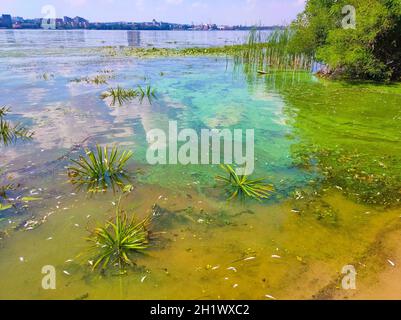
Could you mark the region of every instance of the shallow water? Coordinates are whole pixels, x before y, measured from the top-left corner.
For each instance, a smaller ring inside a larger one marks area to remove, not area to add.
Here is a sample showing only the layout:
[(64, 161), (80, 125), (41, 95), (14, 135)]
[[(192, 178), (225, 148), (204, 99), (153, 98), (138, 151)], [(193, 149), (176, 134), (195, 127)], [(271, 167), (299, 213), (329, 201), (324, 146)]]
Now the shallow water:
[[(3, 50), (12, 50), (14, 49), (21, 50), (51, 48), (63, 47), (70, 48), (109, 46), (152, 47), (168, 48), (203, 47), (243, 44), (247, 39), (249, 31), (219, 31), (214, 32), (192, 31), (119, 31), (81, 30), (0, 30), (0, 44)], [(270, 33), (268, 31), (262, 31), (262, 35)]]
[[(92, 37), (81, 46), (77, 40), (64, 48), (49, 45), (41, 51), (36, 46), (20, 50), (10, 42), (0, 50), (1, 104), (12, 108), (11, 120), (23, 123), (36, 132), (33, 141), (1, 148), (2, 182), (7, 178), (20, 186), (9, 196), (15, 199), (16, 207), (0, 212), (0, 280), (0, 298), (127, 299), (264, 299), (268, 295), (279, 299), (310, 298), (337, 278), (344, 265), (358, 262), (376, 240), (381, 231), (399, 219), (397, 192), (400, 188), (400, 116), (401, 89), (399, 85), (388, 86), (324, 81), (306, 73), (279, 73), (263, 77), (245, 74), (229, 59), (212, 57), (143, 59), (104, 56), (101, 50), (86, 50), (88, 46), (100, 46)], [(137, 265), (124, 276), (104, 276), (91, 272), (85, 257), (87, 229), (113, 215), (115, 199), (111, 193), (90, 196), (68, 184), (65, 166), (82, 152), (83, 147), (93, 147), (97, 144), (116, 144), (135, 153), (128, 170), (135, 173), (135, 190), (122, 204), (142, 217), (152, 213), (154, 203), (163, 209), (154, 221), (156, 230), (162, 232), (147, 254), (134, 257)], [(179, 128), (230, 128), (255, 129), (256, 176), (266, 177), (277, 189), (272, 198), (265, 202), (228, 203), (213, 178), (220, 172), (217, 166), (148, 166), (146, 160), (146, 132), (155, 128), (166, 129), (170, 120), (177, 120)], [(99, 95), (110, 86), (134, 87), (147, 84), (156, 88), (158, 98), (152, 104), (133, 102), (120, 107), (110, 107)], [(43, 265), (54, 265), (57, 271), (57, 291), (47, 291), (41, 287)], [(71, 80), (107, 73), (109, 84), (95, 85)], [(107, 45), (126, 45), (116, 32)], [(23, 227), (30, 219), (41, 224), (31, 231)], [(24, 196), (33, 196), (41, 200), (29, 202), (18, 200)], [(166, 44), (161, 36), (160, 45)]]

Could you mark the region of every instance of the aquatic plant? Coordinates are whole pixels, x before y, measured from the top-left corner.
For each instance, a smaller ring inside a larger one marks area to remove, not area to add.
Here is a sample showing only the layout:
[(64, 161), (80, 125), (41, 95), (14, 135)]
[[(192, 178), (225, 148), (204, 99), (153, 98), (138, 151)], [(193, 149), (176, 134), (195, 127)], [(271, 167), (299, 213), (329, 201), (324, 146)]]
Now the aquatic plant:
[(105, 269), (109, 266), (117, 265), (120, 270), (123, 270), (125, 267), (133, 264), (130, 254), (135, 253), (142, 252), (149, 247), (149, 243), (150, 233), (148, 229), (151, 220), (148, 218), (140, 221), (133, 217), (128, 219), (128, 215), (117, 206), (115, 218), (107, 222), (104, 227), (95, 228), (91, 235), (87, 240), (93, 244), (92, 251), (96, 253), (92, 264), (93, 270), (98, 268)]
[(38, 78), (47, 81), (51, 79), (54, 79), (54, 74), (48, 73), (46, 72), (40, 75), (39, 76)]
[(133, 100), (133, 99), (138, 97), (139, 94), (137, 90), (133, 89), (125, 89), (119, 86), (116, 87), (118, 88), (111, 88), (107, 91), (102, 94), (101, 97), (102, 99), (111, 98), (111, 106), (115, 106), (117, 102), (120, 106), (122, 105), (126, 102)]
[(107, 84), (107, 80), (111, 77), (110, 76), (104, 75), (96, 75), (95, 77), (91, 77), (77, 78), (70, 81), (73, 82), (77, 82), (75, 83), (85, 82), (88, 84), (94, 84), (96, 85)]
[(243, 201), (245, 198), (249, 198), (258, 200), (265, 199), (269, 198), (271, 193), (275, 189), (271, 185), (264, 183), (264, 179), (254, 179), (256, 180), (249, 179), (249, 176), (243, 175), (238, 175), (231, 165), (221, 165), (221, 167), (228, 175), (228, 177), (222, 176), (217, 176), (216, 179), (218, 181), (223, 182), (226, 187), (227, 192), (229, 196), (229, 200), (231, 200), (240, 197)]
[(26, 128), (20, 124), (13, 125), (12, 123), (4, 119), (10, 110), (6, 107), (2, 107), (0, 110), (0, 142), (7, 146), (11, 143), (15, 143), (19, 139), (24, 140), (28, 140), (32, 139), (34, 133), (30, 131)]
[(3, 199), (7, 199), (7, 192), (13, 190), (15, 190), (15, 186), (11, 184), (5, 184), (7, 185), (0, 186), (0, 199), (3, 198)]
[(101, 97), (103, 99), (111, 98), (110, 106), (114, 106), (118, 103), (119, 106), (136, 98), (142, 103), (145, 97), (148, 99), (149, 103), (152, 103), (152, 100), (156, 98), (156, 90), (149, 85), (144, 88), (140, 86), (136, 89), (125, 89), (119, 86), (116, 88), (111, 88), (107, 91), (102, 94)]
[(127, 151), (119, 152), (118, 148), (115, 145), (110, 152), (107, 146), (103, 148), (98, 145), (97, 144), (95, 153), (87, 148), (86, 151), (86, 157), (80, 156), (79, 160), (71, 160), (74, 164), (68, 168), (68, 174), (72, 183), (79, 186), (87, 186), (89, 192), (96, 192), (106, 190), (111, 186), (114, 190), (116, 186), (120, 188), (124, 187), (123, 181), (128, 178), (124, 168), (129, 159), (133, 156), (133, 152)]
[(145, 97), (148, 99), (149, 103), (152, 103), (152, 99), (156, 99), (156, 92), (154, 88), (153, 88), (149, 85), (147, 85), (145, 89), (145, 90), (140, 86), (138, 86), (138, 90), (140, 102), (142, 103)]
[(242, 50), (238, 50), (233, 53), (234, 61), (236, 65), (240, 65), (244, 67), (245, 72), (259, 73), (261, 75), (266, 75), (273, 71), (310, 71), (314, 62), (314, 55), (295, 52), (291, 49), (290, 44), (292, 36), (292, 31), (288, 28), (276, 30), (270, 33), (266, 38), (262, 38), (262, 34), (255, 29), (250, 32), (247, 44), (243, 46)]

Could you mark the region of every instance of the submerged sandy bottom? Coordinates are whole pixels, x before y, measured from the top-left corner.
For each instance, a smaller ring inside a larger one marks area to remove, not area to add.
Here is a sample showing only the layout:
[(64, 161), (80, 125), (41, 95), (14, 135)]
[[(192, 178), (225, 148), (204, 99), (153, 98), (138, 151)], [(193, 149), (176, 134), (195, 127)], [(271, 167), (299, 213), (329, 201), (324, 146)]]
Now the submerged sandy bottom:
[[(325, 200), (341, 210), (340, 225), (334, 228), (323, 226), (313, 218), (302, 217), (291, 211), (296, 203), (290, 201), (268, 206), (257, 205), (244, 207), (236, 205), (225, 205), (193, 194), (189, 202), (188, 197), (157, 188), (143, 186), (122, 203), (142, 216), (148, 215), (155, 202), (163, 209), (153, 222), (155, 229), (160, 232), (153, 243), (153, 247), (144, 255), (135, 256), (137, 266), (125, 276), (102, 275), (90, 270), (85, 253), (87, 246), (84, 239), (88, 234), (85, 229), (110, 216), (113, 210), (112, 199), (76, 199), (67, 201), (69, 208), (56, 210), (46, 223), (35, 230), (17, 233), (2, 242), (0, 269), (2, 280), (0, 295), (2, 299), (234, 299), (264, 299), (268, 296), (284, 299), (338, 298), (351, 294), (340, 289), (340, 273), (343, 266), (352, 263), (363, 275), (360, 288), (356, 297), (377, 297), (373, 288), (384, 284), (375, 282), (370, 286), (379, 270), (393, 269), (385, 260), (397, 261), (397, 251), (392, 251), (394, 241), (381, 242), (387, 228), (398, 230), (401, 211), (376, 212), (348, 201), (338, 194), (327, 196)], [(44, 291), (41, 286), (42, 277), (41, 270), (44, 265), (54, 265), (57, 271), (57, 290)], [(387, 290), (391, 297), (397, 297), (396, 293)], [(380, 242), (380, 252), (373, 250)], [(60, 199), (61, 207), (67, 199)], [(380, 297), (389, 297), (381, 291)], [(375, 259), (370, 256), (370, 252), (374, 253)], [(395, 285), (389, 282), (390, 288)]]

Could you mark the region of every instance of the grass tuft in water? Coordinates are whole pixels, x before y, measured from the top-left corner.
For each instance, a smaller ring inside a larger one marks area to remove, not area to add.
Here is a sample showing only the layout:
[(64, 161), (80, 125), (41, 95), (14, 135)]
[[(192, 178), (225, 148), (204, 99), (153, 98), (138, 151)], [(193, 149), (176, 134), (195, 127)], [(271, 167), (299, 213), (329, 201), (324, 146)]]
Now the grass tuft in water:
[(245, 200), (245, 198), (249, 198), (257, 200), (268, 199), (274, 189), (271, 185), (265, 183), (263, 179), (257, 179), (253, 180), (248, 178), (250, 177), (243, 175), (238, 175), (233, 168), (229, 165), (221, 165), (221, 167), (229, 176), (217, 176), (216, 180), (221, 182), (225, 185), (227, 193), (229, 196), (229, 200), (232, 200), (236, 198), (240, 198), (241, 200)]
[(110, 76), (104, 75), (97, 75), (93, 77), (91, 77), (77, 78), (70, 81), (73, 82), (78, 83), (85, 82), (88, 84), (93, 84), (98, 85), (107, 84), (107, 80), (111, 77)]
[(146, 97), (151, 105), (152, 101), (152, 100), (157, 98), (156, 95), (156, 90), (149, 85), (148, 84), (144, 90), (141, 86), (138, 86), (138, 90), (140, 102), (142, 103), (145, 97)]
[(98, 268), (105, 269), (108, 267), (117, 265), (121, 272), (127, 266), (132, 266), (133, 262), (130, 256), (133, 253), (144, 252), (149, 246), (150, 233), (148, 229), (151, 219), (147, 218), (141, 221), (136, 219), (134, 215), (131, 219), (124, 211), (121, 211), (119, 205), (116, 210), (116, 215), (114, 219), (107, 222), (105, 226), (94, 229), (91, 235), (87, 240), (93, 244), (91, 251), (96, 252), (93, 264), (93, 271)]
[(101, 97), (103, 99), (111, 98), (110, 106), (115, 106), (117, 103), (120, 107), (125, 103), (131, 101), (136, 98), (138, 98), (141, 104), (146, 97), (151, 105), (153, 99), (157, 99), (156, 94), (156, 90), (149, 85), (144, 88), (140, 86), (136, 89), (126, 89), (119, 86), (116, 88), (111, 88), (107, 91), (102, 94)]
[(138, 97), (138, 91), (134, 89), (125, 89), (119, 86), (116, 87), (118, 88), (111, 88), (109, 89), (100, 96), (103, 100), (111, 97), (111, 101), (110, 106), (114, 106), (118, 103), (119, 106), (121, 106), (125, 103), (130, 101)]
[(13, 125), (13, 124), (5, 119), (5, 118), (9, 112), (9, 109), (3, 106), (0, 110), (0, 143), (2, 143), (6, 146), (12, 143), (14, 143), (18, 140), (28, 140), (32, 139), (34, 133), (30, 131), (26, 128), (20, 124)]
[(72, 184), (79, 186), (87, 186), (88, 192), (97, 192), (106, 190), (111, 186), (115, 191), (115, 187), (123, 188), (124, 186), (123, 180), (127, 180), (127, 175), (124, 168), (129, 159), (133, 156), (133, 152), (127, 151), (119, 152), (118, 148), (115, 145), (110, 152), (107, 146), (103, 148), (97, 145), (95, 152), (88, 149), (86, 149), (86, 157), (80, 156), (79, 160), (71, 160), (74, 164), (68, 168), (68, 175)]

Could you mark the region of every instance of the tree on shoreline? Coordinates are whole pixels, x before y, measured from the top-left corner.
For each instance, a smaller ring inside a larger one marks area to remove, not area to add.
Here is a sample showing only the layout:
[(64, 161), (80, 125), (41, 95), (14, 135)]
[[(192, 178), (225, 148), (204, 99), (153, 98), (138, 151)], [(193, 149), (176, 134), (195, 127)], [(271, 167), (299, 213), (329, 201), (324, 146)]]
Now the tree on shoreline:
[[(366, 79), (378, 81), (394, 81), (401, 80), (401, 0), (308, 0), (305, 9), (291, 25), (293, 36), (291, 43), (291, 50), (315, 55), (317, 59), (327, 65), (327, 73), (333, 77), (337, 76), (354, 79)], [(343, 28), (342, 22), (344, 18), (343, 9), (347, 4), (354, 7), (356, 11), (356, 28)]]

